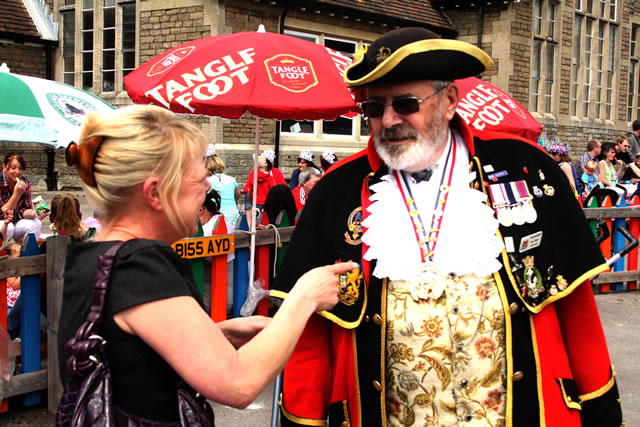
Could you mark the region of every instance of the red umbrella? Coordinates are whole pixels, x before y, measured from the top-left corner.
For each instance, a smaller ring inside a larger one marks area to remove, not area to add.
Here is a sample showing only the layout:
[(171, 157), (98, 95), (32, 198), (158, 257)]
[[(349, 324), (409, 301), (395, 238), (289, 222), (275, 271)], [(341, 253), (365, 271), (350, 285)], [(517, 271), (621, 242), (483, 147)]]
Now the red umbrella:
[(460, 100), (457, 108), (457, 112), (471, 128), (474, 135), (481, 137), (485, 131), (508, 133), (518, 135), (536, 144), (543, 127), (537, 121), (526, 109), (510, 96), (492, 84), (474, 77), (456, 80), (456, 82), (460, 88)]
[[(320, 119), (333, 120), (346, 113), (357, 110), (354, 98), (344, 82), (343, 73), (352, 60), (338, 52), (320, 45), (291, 36), (266, 32), (261, 24), (258, 32), (244, 32), (214, 36), (192, 41), (171, 49), (143, 64), (124, 78), (126, 89), (134, 103), (158, 105), (179, 113), (222, 117), (232, 119), (240, 118), (247, 111), (256, 116), (256, 144), (254, 160), (258, 157), (260, 118), (276, 119), (315, 120)], [(252, 210), (251, 234), (251, 259), (255, 249), (255, 210)], [(257, 163), (254, 161), (254, 189), (257, 188)], [(253, 282), (254, 268), (251, 264), (249, 282)], [(254, 190), (252, 206), (256, 207), (256, 194)]]
[(135, 103), (160, 105), (177, 113), (195, 114), (235, 119), (239, 118), (247, 111), (261, 118), (278, 119), (315, 120), (320, 119), (333, 120), (355, 108), (355, 102), (343, 79), (343, 71), (351, 63), (351, 59), (329, 48), (291, 36), (257, 31), (227, 34), (199, 39), (176, 47), (154, 58), (127, 75), (124, 80), (128, 94)]

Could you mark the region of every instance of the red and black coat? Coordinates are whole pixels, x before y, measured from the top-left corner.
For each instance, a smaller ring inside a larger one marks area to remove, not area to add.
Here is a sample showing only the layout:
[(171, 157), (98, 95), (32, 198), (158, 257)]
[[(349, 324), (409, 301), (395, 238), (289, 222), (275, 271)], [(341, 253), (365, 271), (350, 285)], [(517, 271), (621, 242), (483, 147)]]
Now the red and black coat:
[[(547, 194), (532, 200), (539, 219), (534, 223), (500, 228), (501, 238), (512, 238), (516, 248), (511, 256), (504, 250), (500, 260), (504, 268), (494, 274), (503, 304), (506, 325), (507, 379), (506, 411), (507, 425), (619, 426), (622, 420), (614, 369), (610, 361), (604, 335), (588, 278), (608, 269), (565, 176), (555, 162), (536, 146), (510, 136), (495, 134), (496, 140), (473, 139), (468, 127), (456, 116), (452, 124), (460, 130), (469, 148), (472, 169), (478, 175), (472, 185), (488, 194), (489, 179), (485, 170), (507, 173), (495, 182), (525, 180), (529, 187), (547, 188)], [(361, 258), (366, 249), (361, 242), (363, 214), (369, 201), (369, 187), (388, 172), (370, 142), (368, 149), (343, 160), (319, 181), (307, 203), (293, 235), (275, 285), (275, 294), (282, 298), (303, 273), (314, 267), (349, 260), (362, 263), (362, 272), (355, 287), (342, 286), (339, 304), (331, 311), (312, 316), (285, 370), (281, 425), (326, 425), (330, 425), (377, 426), (386, 425), (385, 393), (386, 281), (372, 276), (373, 266)], [(553, 271), (552, 277), (544, 280), (546, 290), (535, 301), (523, 292), (518, 247), (523, 238), (539, 231), (543, 232), (541, 245), (525, 254), (534, 256), (536, 269), (541, 272)], [(566, 288), (552, 296), (550, 290), (558, 274), (566, 279)]]

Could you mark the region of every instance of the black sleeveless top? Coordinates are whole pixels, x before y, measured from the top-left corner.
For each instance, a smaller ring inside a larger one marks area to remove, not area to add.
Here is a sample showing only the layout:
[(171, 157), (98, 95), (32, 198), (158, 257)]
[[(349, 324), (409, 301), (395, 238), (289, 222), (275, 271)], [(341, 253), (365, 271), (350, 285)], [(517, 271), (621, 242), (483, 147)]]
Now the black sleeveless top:
[[(103, 318), (102, 335), (107, 341), (107, 353), (111, 369), (114, 402), (119, 408), (130, 414), (160, 421), (177, 421), (178, 415), (176, 388), (180, 376), (155, 351), (139, 338), (123, 331), (113, 320), (114, 314), (136, 305), (177, 296), (193, 296), (204, 310), (203, 302), (194, 281), (188, 261), (181, 259), (166, 243), (152, 240), (137, 239), (127, 242), (118, 252), (112, 273)], [(98, 255), (105, 253), (116, 241), (73, 243), (69, 246), (65, 267), (63, 300), (59, 327), (58, 346), (61, 376), (64, 384), (67, 378), (66, 365), (67, 355), (64, 351), (64, 343), (74, 336), (79, 326), (86, 318), (91, 301)]]

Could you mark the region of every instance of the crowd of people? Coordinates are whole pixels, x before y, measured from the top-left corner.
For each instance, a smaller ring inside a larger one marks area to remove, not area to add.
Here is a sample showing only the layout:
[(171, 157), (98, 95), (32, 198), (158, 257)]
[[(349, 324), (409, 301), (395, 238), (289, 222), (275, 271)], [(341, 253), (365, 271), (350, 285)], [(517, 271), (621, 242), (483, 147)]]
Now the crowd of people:
[(586, 144), (585, 151), (574, 164), (570, 155), (570, 149), (567, 144), (559, 142), (550, 143), (545, 147), (566, 176), (577, 198), (584, 202), (592, 192), (602, 189), (610, 189), (620, 196), (630, 199), (635, 195), (640, 195), (637, 185), (640, 181), (640, 152), (637, 145), (638, 139), (636, 132), (640, 134), (640, 121), (635, 121), (633, 125), (634, 131), (618, 136), (615, 142), (602, 142), (598, 139), (592, 139)]
[[(303, 148), (287, 185), (272, 149), (260, 153), (244, 187), (244, 210), (263, 210), (272, 224), (282, 212), (297, 226), (270, 295), (283, 300), (274, 317), (251, 316), (214, 323), (209, 317), (207, 296), (200, 293), (188, 264), (169, 245), (201, 230), (207, 236), (222, 222), (232, 232), (240, 215), (241, 190), (199, 128), (185, 119), (158, 106), (136, 105), (87, 116), (78, 141), (67, 148), (67, 164), (75, 167), (90, 202), (98, 211), (101, 231), (91, 239), (75, 197), (64, 194), (55, 197), (50, 210), (51, 231), (71, 237), (65, 266), (63, 298), (58, 334), (59, 366), (63, 381), (73, 379), (75, 363), (66, 363), (79, 328), (97, 299), (91, 286), (104, 259), (113, 256), (99, 331), (113, 383), (111, 394), (116, 425), (180, 425), (182, 410), (180, 395), (186, 382), (195, 395), (236, 407), (245, 407), (285, 369), (280, 406), (283, 425), (522, 425), (611, 426), (623, 423), (619, 395), (593, 293), (586, 279), (609, 269), (575, 198), (601, 186), (616, 187), (622, 179), (640, 180), (640, 160), (632, 161), (630, 135), (606, 145), (593, 140), (574, 169), (567, 145), (556, 143), (548, 148), (553, 160), (529, 144), (500, 134), (493, 140), (477, 139), (456, 111), (461, 96), (455, 80), (486, 72), (494, 63), (482, 49), (459, 40), (443, 40), (425, 28), (398, 28), (378, 38), (345, 71), (346, 84), (363, 91), (362, 109), (372, 134), (368, 148), (336, 165), (337, 155), (328, 149), (315, 165), (313, 151)], [(40, 222), (49, 213), (33, 207), (24, 159), (14, 152), (5, 158), (0, 189), (1, 232), (4, 238), (20, 239), (29, 232), (39, 236)], [(19, 307), (20, 296), (12, 293), (12, 312)], [(515, 204), (518, 209), (507, 219), (504, 209)], [(19, 280), (12, 279), (9, 287), (19, 290)], [(16, 245), (7, 245), (11, 257), (16, 255)]]

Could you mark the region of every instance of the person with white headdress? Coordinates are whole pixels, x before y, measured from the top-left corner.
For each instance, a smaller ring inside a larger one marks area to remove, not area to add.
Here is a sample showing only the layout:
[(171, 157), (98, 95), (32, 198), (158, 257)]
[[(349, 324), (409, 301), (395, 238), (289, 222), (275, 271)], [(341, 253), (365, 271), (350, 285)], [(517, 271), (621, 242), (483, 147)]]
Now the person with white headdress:
[(298, 178), (300, 173), (301, 172), (308, 167), (313, 167), (317, 168), (313, 162), (314, 158), (314, 154), (307, 148), (302, 149), (298, 158), (298, 168), (293, 171), (290, 180), (289, 184), (289, 188), (292, 190), (298, 186), (299, 182)]
[(286, 182), (283, 173), (278, 168), (274, 167), (274, 163), (276, 156), (275, 151), (271, 149), (265, 149), (261, 155), (261, 156), (265, 158), (267, 162), (267, 171), (274, 179), (276, 185), (286, 184)]
[(332, 149), (328, 149), (322, 153), (320, 160), (320, 162), (323, 173), (328, 171), (328, 169), (332, 167), (338, 160), (337, 156), (335, 154)]
[(267, 161), (262, 155), (257, 158), (258, 168), (257, 187), (254, 189), (254, 170), (251, 171), (248, 177), (243, 191), (247, 194), (245, 202), (245, 211), (247, 214), (247, 219), (251, 218), (251, 212), (250, 214), (251, 207), (247, 207), (246, 201), (253, 201), (253, 192), (256, 191), (256, 205), (255, 207), (261, 210), (263, 209), (266, 197), (270, 189), (276, 185), (273, 177), (267, 171)]

